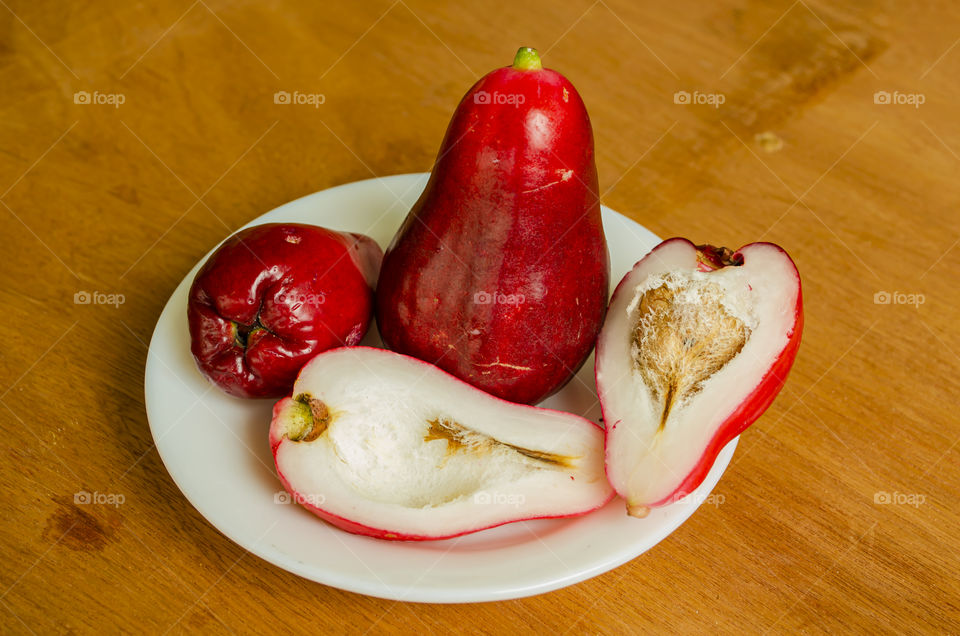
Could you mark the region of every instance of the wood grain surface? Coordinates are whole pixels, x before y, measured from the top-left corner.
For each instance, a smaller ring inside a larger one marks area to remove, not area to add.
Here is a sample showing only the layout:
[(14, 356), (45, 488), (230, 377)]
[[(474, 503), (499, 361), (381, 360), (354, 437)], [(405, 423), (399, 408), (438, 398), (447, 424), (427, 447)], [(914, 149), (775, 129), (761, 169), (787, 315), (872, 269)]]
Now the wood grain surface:
[[(3, 0), (0, 7), (0, 220), (3, 256), (0, 285), (5, 330), (0, 357), (0, 423), (4, 436), (0, 484), (0, 631), (11, 633), (219, 632), (619, 633), (960, 632), (960, 427), (958, 421), (960, 207), (960, 10), (954, 2), (681, 0), (674, 2), (495, 0), (468, 5), (414, 0), (377, 0), (368, 3), (225, 0), (79, 3)], [(293, 198), (360, 178), (429, 170), (453, 107), (478, 76), (510, 62), (518, 45), (534, 46), (579, 88), (593, 120), (603, 201), (658, 233), (735, 247), (759, 239), (778, 242), (792, 254), (803, 276), (807, 329), (793, 373), (778, 401), (745, 435), (717, 489), (724, 503), (705, 506), (657, 548), (612, 572), (540, 597), (475, 605), (416, 605), (365, 597), (308, 582), (248, 554), (213, 528), (179, 493), (154, 449), (144, 409), (142, 376), (150, 334), (171, 291), (207, 250), (248, 220)], [(323, 94), (322, 106), (274, 104), (276, 91)], [(76, 505), (80, 490), (124, 496), (122, 505)], [(120, 305), (74, 303), (81, 292), (124, 296)]]

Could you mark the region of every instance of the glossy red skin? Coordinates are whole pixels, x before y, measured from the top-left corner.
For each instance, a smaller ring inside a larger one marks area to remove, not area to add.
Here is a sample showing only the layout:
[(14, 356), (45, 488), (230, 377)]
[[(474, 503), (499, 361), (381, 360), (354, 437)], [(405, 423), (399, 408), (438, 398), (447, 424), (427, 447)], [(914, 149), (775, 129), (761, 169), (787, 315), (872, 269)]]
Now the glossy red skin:
[[(188, 317), (193, 357), (202, 373), (226, 393), (239, 397), (266, 398), (289, 394), (301, 366), (316, 354), (329, 348), (359, 343), (370, 325), (377, 268), (383, 252), (371, 238), (361, 235), (336, 232), (312, 225), (287, 223), (261, 225), (242, 230), (226, 241), (207, 261), (196, 276), (189, 292)], [(245, 346), (237, 337), (236, 325), (253, 326), (258, 322), (264, 328), (251, 331)]]
[[(278, 448), (284, 437), (278, 434), (275, 426), (283, 406), (291, 397), (285, 397), (274, 404), (269, 439), (277, 473), (286, 491), (295, 497), (296, 502), (320, 518), (334, 526), (351, 533), (380, 539), (396, 541), (421, 541), (449, 539), (512, 523), (537, 519), (566, 518), (581, 516), (602, 508), (613, 499), (614, 493), (596, 507), (578, 512), (565, 515), (534, 517), (510, 520), (500, 523), (451, 534), (423, 535), (414, 535), (394, 532), (387, 529), (370, 527), (331, 513), (311, 504), (296, 492), (289, 483), (281, 470), (276, 458)], [(587, 421), (601, 429), (595, 422)], [(427, 363), (417, 360), (421, 364)], [(363, 349), (369, 347), (357, 347)]]
[[(647, 505), (654, 507), (670, 504), (690, 494), (703, 482), (713, 465), (718, 455), (726, 445), (758, 419), (767, 409), (782, 389), (799, 349), (803, 327), (802, 285), (799, 273), (794, 265), (798, 290), (795, 312), (795, 322), (789, 334), (787, 343), (778, 355), (757, 386), (722, 424), (707, 445), (697, 464), (674, 491), (662, 500)], [(719, 269), (714, 252), (723, 249), (707, 245), (698, 247), (685, 238), (671, 238), (662, 242), (658, 247), (673, 241), (684, 241), (694, 249), (703, 252), (704, 260), (711, 261), (717, 266), (708, 269)], [(605, 440), (609, 442), (609, 435), (616, 423), (609, 424), (601, 401), (601, 409), (605, 422), (610, 427), (605, 430)], [(786, 251), (776, 244), (765, 242), (757, 242), (749, 245), (770, 245), (783, 253), (793, 263)], [(732, 254), (735, 261), (744, 262), (741, 251), (749, 246), (744, 246)], [(614, 297), (624, 289), (628, 273), (614, 291)], [(598, 341), (597, 361), (600, 357), (601, 345)], [(645, 258), (654, 257), (655, 248)], [(702, 262), (700, 269), (704, 269)]]
[[(389, 348), (425, 360), (494, 395), (518, 403), (534, 404), (557, 391), (573, 377), (590, 353), (605, 316), (609, 279), (609, 257), (602, 227), (591, 125), (582, 101), (570, 82), (553, 70), (522, 71), (507, 67), (489, 73), (468, 91), (454, 114), (429, 181), (386, 253), (375, 305), (381, 338)], [(476, 303), (481, 294), (523, 295), (523, 303)], [(511, 96), (523, 104), (476, 103), (475, 96), (481, 94)], [(574, 171), (563, 181), (564, 170)]]

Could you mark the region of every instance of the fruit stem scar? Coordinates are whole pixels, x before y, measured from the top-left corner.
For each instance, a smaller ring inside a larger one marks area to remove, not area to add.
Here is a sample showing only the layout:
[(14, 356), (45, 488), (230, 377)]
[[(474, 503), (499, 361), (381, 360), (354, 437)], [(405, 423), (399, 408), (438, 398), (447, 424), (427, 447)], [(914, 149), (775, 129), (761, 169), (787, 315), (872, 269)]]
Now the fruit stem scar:
[(269, 329), (262, 324), (260, 320), (260, 314), (262, 310), (262, 302), (251, 324), (245, 324), (232, 320), (230, 321), (234, 332), (234, 342), (240, 347), (246, 349), (250, 336), (261, 331), (272, 333)]
[(293, 441), (312, 442), (319, 438), (327, 429), (330, 423), (335, 419), (334, 415), (323, 401), (313, 397), (307, 393), (300, 393), (294, 400), (307, 409), (307, 413), (303, 413), (310, 429), (305, 426), (298, 432), (287, 437)]
[(258, 323), (251, 325), (246, 325), (235, 322), (233, 322), (234, 334), (235, 343), (242, 348), (246, 348), (250, 336), (260, 331), (266, 330)]
[(730, 266), (742, 266), (744, 262), (743, 255), (726, 247), (717, 247), (706, 244), (696, 246), (696, 254), (699, 271), (712, 271)]

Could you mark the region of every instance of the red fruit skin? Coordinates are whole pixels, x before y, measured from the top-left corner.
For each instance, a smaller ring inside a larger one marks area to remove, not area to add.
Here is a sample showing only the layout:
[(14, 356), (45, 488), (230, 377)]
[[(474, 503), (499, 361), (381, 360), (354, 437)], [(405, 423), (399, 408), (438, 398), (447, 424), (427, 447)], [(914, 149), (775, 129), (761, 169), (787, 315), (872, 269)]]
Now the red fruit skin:
[[(757, 242), (742, 247), (731, 255), (734, 261), (744, 262), (742, 250), (751, 245), (768, 245), (783, 253), (793, 266), (798, 289), (795, 311), (795, 322), (789, 334), (787, 343), (778, 355), (773, 365), (766, 372), (760, 382), (733, 413), (724, 421), (708, 444), (694, 468), (674, 491), (660, 501), (648, 505), (655, 507), (670, 504), (690, 494), (703, 482), (713, 465), (718, 455), (729, 442), (756, 421), (767, 409), (782, 389), (799, 349), (804, 322), (802, 296), (802, 282), (798, 271), (786, 251), (776, 244), (765, 242)], [(662, 242), (660, 246), (673, 241), (684, 241), (700, 253), (704, 261), (712, 262), (715, 266), (707, 269), (714, 269), (723, 265), (716, 260), (716, 253), (724, 249), (708, 245), (696, 246), (686, 238), (671, 238)], [(609, 436), (616, 423), (609, 423), (601, 401), (601, 411), (606, 425), (605, 442), (608, 460), (604, 465), (609, 466)], [(624, 287), (626, 275), (614, 292), (614, 298)], [(599, 360), (602, 345), (598, 342), (596, 359)], [(700, 270), (704, 269), (701, 261)]]
[(569, 381), (588, 356), (604, 320), (609, 283), (609, 257), (602, 227), (592, 132), (584, 103), (568, 80), (553, 70), (523, 71), (508, 67), (493, 71), (468, 90), (452, 118), (428, 184), (386, 252), (375, 304), (380, 335), (388, 348), (425, 360), (493, 395), (513, 402), (531, 404), (548, 397)]
[[(280, 427), (275, 425), (285, 405), (293, 397), (284, 397), (274, 405), (269, 435), (269, 440), (278, 476), (287, 492), (291, 494), (297, 503), (328, 523), (349, 533), (387, 540), (398, 541), (423, 541), (449, 539), (512, 523), (537, 519), (565, 518), (583, 516), (603, 507), (613, 499), (614, 493), (599, 505), (591, 509), (566, 515), (535, 517), (511, 520), (500, 523), (451, 534), (423, 535), (415, 535), (393, 532), (386, 529), (370, 527), (333, 514), (309, 503), (292, 488), (281, 470), (276, 458), (278, 447), (284, 438), (276, 433)], [(603, 428), (591, 420), (592, 425)], [(427, 364), (422, 361), (416, 360), (422, 364)]]
[[(249, 398), (275, 398), (289, 393), (301, 366), (318, 352), (334, 347), (358, 344), (370, 325), (377, 268), (383, 252), (370, 237), (333, 231), (312, 225), (288, 223), (260, 225), (240, 231), (222, 244), (196, 275), (188, 296), (188, 318), (192, 353), (200, 371), (227, 394)], [(245, 342), (238, 335), (238, 330), (250, 330)]]

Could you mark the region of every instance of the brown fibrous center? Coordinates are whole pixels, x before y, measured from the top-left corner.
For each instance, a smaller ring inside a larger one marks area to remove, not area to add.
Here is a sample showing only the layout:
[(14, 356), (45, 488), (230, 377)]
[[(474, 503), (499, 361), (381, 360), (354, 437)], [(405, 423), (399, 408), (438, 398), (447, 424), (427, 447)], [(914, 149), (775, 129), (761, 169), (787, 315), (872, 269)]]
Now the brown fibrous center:
[(703, 280), (692, 280), (668, 275), (661, 284), (642, 293), (637, 307), (635, 327), (631, 336), (633, 363), (661, 410), (658, 432), (663, 430), (673, 409), (701, 391), (705, 382), (739, 354), (750, 335), (750, 328), (739, 318), (731, 314), (722, 302), (724, 291), (718, 284)]
[(479, 456), (487, 454), (499, 448), (511, 450), (527, 458), (543, 464), (548, 467), (567, 468), (573, 468), (576, 457), (569, 456), (531, 449), (503, 442), (465, 427), (457, 422), (441, 417), (427, 421), (428, 427), (424, 437), (424, 441), (443, 440), (447, 441), (446, 452), (446, 458), (459, 453), (471, 453)]

